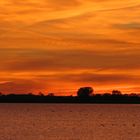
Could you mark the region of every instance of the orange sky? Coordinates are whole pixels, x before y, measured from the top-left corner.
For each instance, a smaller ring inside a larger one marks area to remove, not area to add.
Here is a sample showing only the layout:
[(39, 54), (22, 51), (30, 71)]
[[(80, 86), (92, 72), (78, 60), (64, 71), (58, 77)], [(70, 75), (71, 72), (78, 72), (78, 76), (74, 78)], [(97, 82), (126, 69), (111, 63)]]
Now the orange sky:
[(4, 93), (10, 93), (14, 92), (18, 93), (31, 92), (52, 92), (69, 95), (76, 91), (81, 86), (92, 86), (96, 92), (105, 92), (114, 89), (119, 89), (125, 92), (140, 92), (140, 13), (140, 0), (72, 0), (68, 1), (64, 0), (28, 0), (24, 1), (14, 0), (0, 0), (0, 58), (1, 62), (0, 67), (0, 91)]

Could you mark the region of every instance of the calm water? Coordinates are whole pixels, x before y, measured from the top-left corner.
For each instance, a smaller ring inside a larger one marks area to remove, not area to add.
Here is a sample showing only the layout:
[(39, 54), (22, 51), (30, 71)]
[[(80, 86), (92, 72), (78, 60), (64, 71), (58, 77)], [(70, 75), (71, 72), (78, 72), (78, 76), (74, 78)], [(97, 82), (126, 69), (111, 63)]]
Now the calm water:
[(86, 105), (74, 104), (76, 105), (64, 104), (59, 105), (57, 104), (0, 104), (0, 140), (140, 140), (140, 105)]

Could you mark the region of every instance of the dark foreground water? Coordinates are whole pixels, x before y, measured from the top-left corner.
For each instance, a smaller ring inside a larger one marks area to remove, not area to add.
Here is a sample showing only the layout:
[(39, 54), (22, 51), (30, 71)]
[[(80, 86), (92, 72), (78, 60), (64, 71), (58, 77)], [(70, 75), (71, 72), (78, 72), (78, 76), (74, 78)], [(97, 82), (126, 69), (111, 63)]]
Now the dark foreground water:
[(98, 105), (72, 104), (74, 105), (68, 104), (11, 104), (0, 104), (0, 140), (140, 140), (140, 105)]

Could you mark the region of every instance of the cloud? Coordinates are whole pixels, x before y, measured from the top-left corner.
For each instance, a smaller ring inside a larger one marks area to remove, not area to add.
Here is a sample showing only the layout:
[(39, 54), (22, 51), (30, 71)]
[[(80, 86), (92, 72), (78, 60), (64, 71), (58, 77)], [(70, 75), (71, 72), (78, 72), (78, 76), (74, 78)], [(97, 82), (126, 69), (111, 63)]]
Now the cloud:
[[(140, 73), (140, 66), (139, 62), (140, 58), (140, 42), (139, 37), (140, 21), (139, 17), (140, 7), (140, 0), (95, 0), (73, 0), (69, 1), (63, 0), (28, 0), (24, 1), (10, 0), (1, 0), (0, 3), (0, 56), (1, 64), (0, 68), (1, 82), (5, 81), (5, 83), (10, 90), (10, 84), (15, 90), (17, 86), (35, 90), (40, 89), (39, 81), (49, 82), (49, 86), (54, 87), (53, 85), (57, 86), (57, 83), (67, 85), (76, 86), (71, 82), (81, 85), (82, 81), (88, 82), (99, 83), (98, 80), (102, 83), (113, 83), (120, 84), (122, 78), (122, 85), (131, 83), (132, 84), (136, 82), (136, 86), (137, 86)], [(26, 87), (26, 79), (30, 86), (31, 87)], [(69, 78), (70, 83), (66, 80)], [(43, 85), (42, 89), (47, 85)]]
[[(98, 85), (105, 85), (103, 86), (110, 85), (121, 85), (119, 84), (123, 85), (130, 84), (134, 85), (137, 84), (137, 85), (139, 84), (140, 76), (129, 75), (125, 74), (127, 75), (117, 74), (105, 74), (89, 73), (83, 73), (79, 74), (69, 74), (49, 76), (47, 77), (47, 76), (45, 77), (44, 75), (44, 78), (48, 78), (49, 80), (49, 78), (54, 80), (55, 79), (57, 81), (61, 81), (61, 79), (64, 79), (63, 82), (65, 81), (66, 82), (81, 83), (85, 83), (85, 84), (89, 83), (97, 86)], [(42, 78), (43, 80), (43, 77)]]
[(73, 17), (80, 15), (82, 15), (86, 13), (93, 12), (97, 13), (101, 11), (108, 11), (114, 9), (122, 9), (128, 7), (134, 7), (140, 4), (138, 0), (132, 1), (134, 0), (128, 0), (120, 1), (114, 0), (116, 1), (110, 0), (105, 1), (103, 0), (99, 0), (93, 1), (87, 0), (89, 1), (81, 0), (74, 0), (68, 1), (62, 0), (56, 1), (58, 0), (39, 0), (41, 1), (35, 0), (26, 0), (26, 2), (22, 1), (12, 0), (3, 0), (0, 2), (0, 6), (2, 13), (3, 11), (3, 19), (4, 19), (12, 21), (21, 21), (27, 24), (43, 21), (46, 19), (48, 20), (64, 18)]
[(111, 54), (106, 53), (108, 52), (91, 51), (83, 50), (73, 50), (75, 49), (67, 50), (43, 50), (35, 49), (37, 50), (32, 49), (30, 50), (18, 49), (12, 50), (12, 49), (7, 52), (7, 50), (3, 50), (3, 52), (0, 57), (1, 61), (2, 59), (1, 66), (0, 70), (3, 71), (16, 71), (14, 72), (23, 71), (34, 71), (32, 72), (39, 71), (48, 71), (52, 70), (55, 71), (59, 70), (78, 69), (138, 69), (140, 68), (139, 61), (140, 57), (139, 53), (127, 53), (123, 52), (119, 53), (114, 52)]
[[(60, 91), (64, 93), (70, 91), (72, 91), (72, 89), (76, 89), (75, 90), (81, 86), (92, 85), (94, 89), (99, 89), (99, 87), (103, 87), (100, 90), (103, 88), (109, 87), (110, 90), (118, 86), (119, 88), (124, 87), (124, 89), (126, 90), (125, 91), (132, 89), (134, 87), (139, 85), (140, 76), (129, 75), (113, 74), (104, 74), (90, 73), (86, 72), (88, 73), (74, 74), (62, 74), (44, 75), (36, 75), (36, 77), (31, 80), (17, 79), (11, 79), (11, 82), (6, 82), (0, 83), (0, 91), (4, 93), (27, 93), (31, 92), (33, 93), (37, 93), (41, 91), (46, 93), (49, 92), (56, 92), (57, 94), (58, 90), (60, 95)], [(126, 89), (125, 87), (129, 87), (127, 88)]]
[(121, 24), (117, 24), (113, 26), (121, 29), (135, 30), (139, 29), (138, 30), (140, 29), (140, 23), (137, 23), (133, 22), (131, 23)]
[(53, 80), (55, 79), (56, 81), (71, 82), (80, 82), (100, 84), (109, 84), (107, 83), (111, 84), (123, 82), (126, 84), (127, 83), (139, 83), (140, 75), (122, 74), (115, 73), (110, 74), (104, 73), (97, 73), (95, 72), (91, 73), (87, 71), (88, 72), (83, 72), (74, 74), (70, 73), (66, 74), (68, 73), (63, 73), (47, 75), (47, 74), (42, 75), (38, 75), (37, 74), (36, 79), (43, 80)]
[(33, 93), (31, 92), (38, 93), (40, 91), (46, 91), (43, 89), (46, 89), (46, 85), (40, 82), (35, 81), (31, 80), (17, 79), (19, 80), (16, 80), (9, 82), (0, 83), (0, 92), (5, 93), (14, 93), (18, 94), (27, 93)]

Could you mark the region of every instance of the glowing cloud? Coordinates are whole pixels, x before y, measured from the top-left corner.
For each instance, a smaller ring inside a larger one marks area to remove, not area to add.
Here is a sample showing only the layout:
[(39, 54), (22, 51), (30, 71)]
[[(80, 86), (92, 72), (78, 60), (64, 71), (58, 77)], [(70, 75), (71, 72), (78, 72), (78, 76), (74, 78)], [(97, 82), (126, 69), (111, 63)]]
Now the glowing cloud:
[[(0, 84), (0, 91), (7, 93), (11, 90), (5, 90), (5, 87), (13, 88), (12, 92), (23, 92), (30, 91), (28, 92), (50, 91), (57, 92), (66, 90), (70, 91), (84, 85), (93, 85), (99, 91), (104, 91), (110, 89), (116, 88), (116, 87), (125, 91), (138, 91), (140, 76), (140, 66), (139, 62), (140, 56), (140, 15), (139, 17), (140, 9), (140, 0), (73, 0), (69, 1), (63, 0), (28, 0), (24, 1), (14, 0), (1, 0), (0, 3), (0, 56), (1, 62), (0, 73), (1, 77)], [(27, 82), (29, 86), (26, 85)]]

